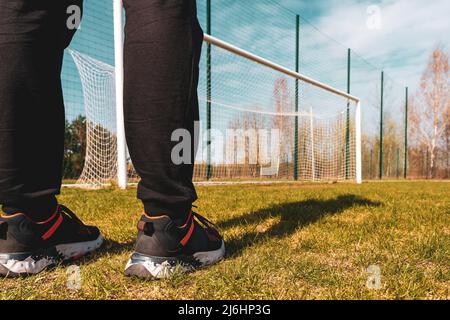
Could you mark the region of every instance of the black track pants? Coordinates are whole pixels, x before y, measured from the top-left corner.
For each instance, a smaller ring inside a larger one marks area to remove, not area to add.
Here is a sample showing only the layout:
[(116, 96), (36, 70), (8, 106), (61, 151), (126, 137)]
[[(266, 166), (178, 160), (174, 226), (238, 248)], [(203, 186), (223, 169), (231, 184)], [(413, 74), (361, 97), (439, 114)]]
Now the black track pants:
[(38, 215), (53, 208), (56, 203), (55, 195), (60, 192), (62, 164), (64, 145), (64, 108), (60, 77), (64, 49), (68, 46), (76, 30), (67, 28), (67, 7), (72, 4), (81, 5), (81, 0), (41, 0), (37, 1), (23, 0), (0, 0), (0, 203), (6, 206), (6, 211), (15, 210), (34, 212)]
[[(176, 142), (171, 142), (171, 135), (174, 130), (182, 128), (189, 130), (193, 136), (194, 121), (198, 119), (197, 85), (198, 81), (198, 68), (202, 39), (202, 32), (196, 17), (195, 0), (124, 0), (127, 17), (125, 52), (125, 113), (127, 142), (134, 165), (142, 179), (138, 191), (138, 196), (144, 203), (147, 214), (167, 214), (177, 217), (185, 216), (196, 196), (192, 182), (193, 164), (176, 165), (171, 162), (171, 151)], [(67, 28), (67, 6), (75, 4), (81, 6), (82, 0), (0, 0), (0, 201), (7, 211), (21, 210), (31, 215), (48, 210), (56, 203), (55, 196), (60, 192), (64, 136), (64, 108), (60, 79), (63, 51), (69, 44), (75, 31)]]
[(126, 17), (125, 40), (125, 122), (127, 141), (132, 160), (137, 171), (142, 179), (138, 188), (138, 196), (144, 203), (146, 212), (150, 214), (187, 215), (193, 202), (197, 197), (192, 182), (193, 164), (174, 165), (171, 158), (171, 152), (176, 142), (171, 142), (171, 134), (178, 129), (188, 129), (194, 141), (194, 121), (199, 119), (197, 88), (199, 73), (198, 67), (200, 58), (203, 34), (197, 19), (195, 0), (125, 0)]

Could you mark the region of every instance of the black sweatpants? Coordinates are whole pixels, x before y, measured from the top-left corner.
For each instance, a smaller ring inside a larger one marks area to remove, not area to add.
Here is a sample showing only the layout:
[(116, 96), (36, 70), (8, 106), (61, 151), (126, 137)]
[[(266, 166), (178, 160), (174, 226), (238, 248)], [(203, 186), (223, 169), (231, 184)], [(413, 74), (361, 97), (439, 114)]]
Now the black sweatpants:
[[(143, 201), (147, 214), (167, 214), (177, 217), (185, 216), (196, 196), (192, 181), (193, 164), (177, 166), (171, 162), (171, 151), (174, 144), (171, 140), (173, 129), (186, 128), (193, 134), (194, 121), (198, 119), (197, 85), (198, 79), (198, 68), (202, 39), (202, 32), (196, 17), (195, 0), (124, 0), (127, 18), (125, 53), (125, 112), (127, 141), (134, 166), (142, 179), (138, 191), (138, 197)], [(74, 4), (81, 6), (83, 0), (0, 0), (0, 202), (6, 212), (22, 211), (33, 217), (54, 207), (56, 203), (56, 195), (60, 193), (64, 137), (64, 108), (60, 76), (64, 49), (69, 45), (75, 31), (68, 29), (66, 22), (68, 18), (67, 7)]]
[[(194, 122), (199, 120), (197, 89), (199, 73), (199, 62), (203, 37), (203, 33), (197, 19), (196, 0), (124, 0), (126, 12), (125, 45), (125, 88), (124, 97), (126, 137), (132, 161), (141, 179), (138, 189), (138, 196), (144, 203), (146, 212), (152, 214), (187, 215), (197, 196), (192, 182), (193, 168), (193, 158), (190, 164), (174, 165), (171, 158), (172, 149), (177, 142), (171, 142), (171, 134), (177, 129), (188, 129), (194, 142)], [(192, 142), (192, 159), (194, 154)]]

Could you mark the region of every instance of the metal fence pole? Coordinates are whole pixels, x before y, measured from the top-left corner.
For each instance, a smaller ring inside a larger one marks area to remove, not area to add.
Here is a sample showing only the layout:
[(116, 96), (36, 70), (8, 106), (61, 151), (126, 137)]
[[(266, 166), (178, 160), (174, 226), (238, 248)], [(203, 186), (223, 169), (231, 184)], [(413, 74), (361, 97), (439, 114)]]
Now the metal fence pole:
[(381, 76), (381, 91), (380, 112), (380, 131), (379, 152), (379, 179), (381, 180), (383, 177), (383, 128), (384, 98), (384, 71), (382, 71)]
[[(346, 153), (345, 168), (345, 172), (346, 180), (350, 179), (349, 178), (349, 171), (350, 149), (350, 102), (348, 102), (347, 105), (346, 129)], [(347, 54), (347, 93), (350, 94), (351, 86), (351, 50), (349, 47)]]
[[(294, 152), (294, 179), (298, 181), (298, 169), (299, 151), (298, 146), (299, 134), (298, 129), (299, 123), (298, 114), (295, 118), (295, 134), (294, 141), (295, 139)], [(299, 70), (300, 45), (300, 17), (298, 14), (296, 17), (296, 71), (298, 74)], [(299, 81), (297, 78), (295, 81), (295, 112), (299, 112)]]
[(406, 87), (406, 91), (405, 108), (405, 127), (404, 140), (405, 138), (404, 145), (404, 179), (407, 179), (408, 169), (408, 113), (409, 109), (408, 111), (409, 104), (408, 106), (409, 96), (409, 92), (408, 94), (409, 89), (410, 88)]

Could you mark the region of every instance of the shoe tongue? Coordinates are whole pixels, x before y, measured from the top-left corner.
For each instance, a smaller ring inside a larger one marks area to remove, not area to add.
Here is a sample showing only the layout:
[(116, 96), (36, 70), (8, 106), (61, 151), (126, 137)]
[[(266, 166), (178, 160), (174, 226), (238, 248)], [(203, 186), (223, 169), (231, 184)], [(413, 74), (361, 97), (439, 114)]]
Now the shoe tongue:
[(169, 223), (174, 222), (167, 216), (150, 216), (146, 214), (144, 214), (141, 219), (141, 220), (138, 224), (138, 228), (139, 230), (139, 225), (143, 226), (142, 221), (145, 225), (145, 223), (151, 223), (153, 226), (155, 230), (164, 230)]
[(6, 216), (13, 216), (13, 215), (21, 213), (21, 212), (16, 210), (12, 210), (10, 211), (4, 211), (3, 215)]
[(147, 222), (160, 223), (167, 223), (171, 220), (175, 225), (180, 226), (184, 225), (190, 219), (191, 215), (189, 214), (186, 216), (179, 218), (173, 218), (167, 215), (160, 215), (158, 216), (145, 213), (142, 217), (143, 220)]

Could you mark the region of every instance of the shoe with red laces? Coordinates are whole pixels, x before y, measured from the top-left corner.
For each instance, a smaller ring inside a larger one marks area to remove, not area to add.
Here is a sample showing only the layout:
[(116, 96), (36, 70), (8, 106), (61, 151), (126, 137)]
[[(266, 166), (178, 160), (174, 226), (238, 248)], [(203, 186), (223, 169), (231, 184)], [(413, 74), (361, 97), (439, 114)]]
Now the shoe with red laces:
[(64, 206), (59, 205), (54, 213), (48, 220), (41, 222), (35, 222), (25, 215), (20, 213), (9, 216), (0, 216), (0, 275), (14, 277), (12, 276), (30, 275), (39, 273), (48, 267), (67, 260), (77, 259), (86, 254), (99, 248), (103, 242), (103, 239), (98, 228), (84, 225), (81, 220), (76, 217), (74, 213)]
[(187, 220), (183, 221), (174, 220), (167, 216), (151, 217), (145, 214), (142, 216), (138, 224), (138, 235), (135, 250), (127, 264), (125, 270), (126, 276), (134, 276), (146, 279), (152, 279), (169, 278), (177, 269), (181, 272), (189, 272), (204, 266), (214, 264), (223, 258), (225, 254), (225, 246), (224, 241), (214, 224), (197, 213), (191, 211)]

